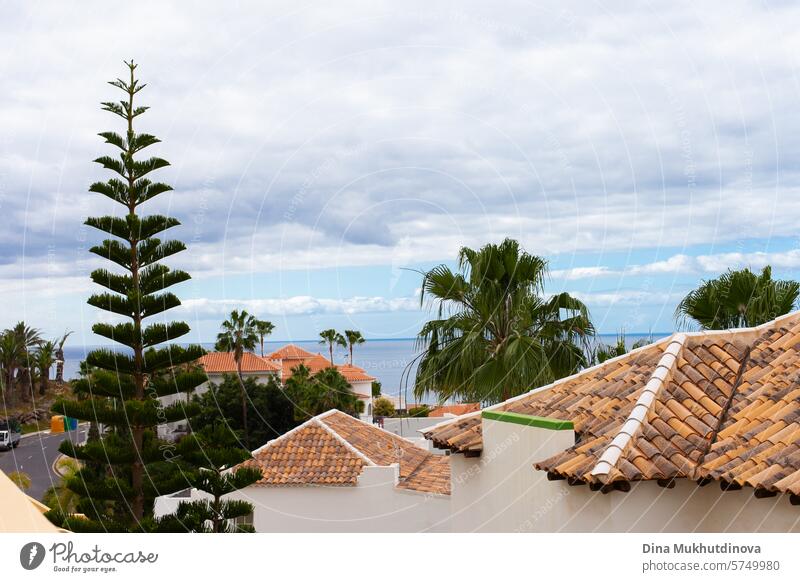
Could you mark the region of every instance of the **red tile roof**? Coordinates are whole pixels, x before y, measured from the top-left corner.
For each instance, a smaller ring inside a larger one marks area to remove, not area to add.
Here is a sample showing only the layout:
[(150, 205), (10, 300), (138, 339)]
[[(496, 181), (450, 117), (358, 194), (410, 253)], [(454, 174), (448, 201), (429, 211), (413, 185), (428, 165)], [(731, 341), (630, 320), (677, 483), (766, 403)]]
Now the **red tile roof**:
[(297, 346), (292, 344), (289, 344), (265, 356), (267, 358), (271, 360), (280, 360), (301, 359), (313, 357), (314, 354)]
[[(658, 480), (666, 485), (674, 478), (688, 478), (700, 481), (718, 480), (725, 486), (750, 486), (766, 494), (789, 493), (800, 504), (800, 312), (755, 328), (715, 332), (682, 333), (611, 360), (573, 376), (495, 406), (490, 409), (572, 421), (578, 438), (574, 446), (536, 464), (536, 468), (547, 471), (553, 478), (566, 478), (608, 490), (621, 483), (640, 480)], [(481, 413), (471, 413), (428, 429), (424, 434), (438, 446), (468, 453), (479, 453), (482, 447)]]
[[(200, 358), (199, 362), (203, 367), (206, 373), (236, 373), (237, 369), (233, 352), (210, 352)], [(241, 364), (243, 373), (276, 372), (281, 368), (275, 363), (246, 351), (243, 355)]]
[[(318, 353), (312, 354), (295, 346), (289, 345), (269, 355), (271, 359), (279, 360), (282, 370), (282, 379), (284, 382), (291, 377), (295, 368), (302, 364), (309, 368), (311, 376), (323, 370), (331, 367), (330, 360)], [(360, 367), (348, 364), (334, 365), (349, 383), (373, 381), (375, 377), (369, 375)], [(277, 354), (283, 354), (289, 354), (290, 357), (281, 358), (273, 358)]]
[(376, 379), (374, 376), (367, 374), (365, 370), (357, 366), (348, 364), (337, 365), (337, 368), (347, 381), (351, 383), (354, 382), (370, 382)]
[(253, 452), (253, 458), (242, 465), (260, 467), (263, 476), (256, 486), (296, 486), (309, 485), (354, 486), (364, 466), (387, 466), (399, 463), (399, 477), (398, 488), (434, 494), (450, 494), (450, 466), (448, 457), (434, 454), (417, 447), (408, 441), (376, 426), (356, 419), (337, 410), (333, 410), (317, 416)]
[(317, 373), (323, 370), (331, 367), (330, 361), (326, 358), (319, 354), (312, 354), (309, 357), (300, 359), (285, 359), (280, 361), (282, 368), (282, 379), (285, 383), (293, 374), (294, 369), (301, 365), (305, 366), (309, 369), (312, 376)]
[(449, 414), (457, 416), (474, 412), (480, 410), (480, 403), (461, 403), (459, 404), (437, 406), (429, 413), (428, 417), (442, 417), (446, 414)]

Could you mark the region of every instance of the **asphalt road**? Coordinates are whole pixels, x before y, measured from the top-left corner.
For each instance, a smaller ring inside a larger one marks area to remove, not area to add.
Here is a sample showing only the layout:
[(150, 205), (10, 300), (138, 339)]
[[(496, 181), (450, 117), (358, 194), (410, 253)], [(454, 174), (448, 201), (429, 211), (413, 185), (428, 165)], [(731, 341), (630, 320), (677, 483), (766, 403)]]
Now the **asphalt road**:
[(22, 438), (17, 448), (6, 451), (0, 451), (0, 469), (7, 474), (16, 471), (20, 471), (29, 475), (32, 483), (26, 493), (39, 501), (47, 489), (54, 484), (59, 483), (60, 477), (52, 471), (52, 465), (59, 454), (58, 449), (61, 442), (66, 438), (77, 439), (79, 443), (85, 438), (86, 428), (81, 426), (80, 429), (66, 433), (46, 434), (38, 434)]

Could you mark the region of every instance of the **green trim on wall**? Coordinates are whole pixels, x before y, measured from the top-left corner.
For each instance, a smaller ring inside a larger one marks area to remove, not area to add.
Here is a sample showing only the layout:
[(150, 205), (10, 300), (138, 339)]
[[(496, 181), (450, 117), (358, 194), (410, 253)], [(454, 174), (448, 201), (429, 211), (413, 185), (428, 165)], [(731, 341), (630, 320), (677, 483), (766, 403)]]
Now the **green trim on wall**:
[(482, 418), (499, 421), (547, 429), (550, 430), (574, 430), (574, 426), (572, 421), (553, 419), (503, 411), (485, 410), (482, 413)]

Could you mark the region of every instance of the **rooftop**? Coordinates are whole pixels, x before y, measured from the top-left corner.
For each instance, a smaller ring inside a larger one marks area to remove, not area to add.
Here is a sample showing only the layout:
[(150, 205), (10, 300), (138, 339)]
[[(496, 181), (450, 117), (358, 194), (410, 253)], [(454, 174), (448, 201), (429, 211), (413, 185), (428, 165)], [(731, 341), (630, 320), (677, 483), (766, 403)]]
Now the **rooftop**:
[[(207, 373), (235, 373), (237, 370), (233, 352), (209, 352), (200, 358), (199, 362)], [(243, 373), (272, 372), (276, 372), (280, 370), (280, 366), (276, 363), (249, 352), (244, 352), (242, 358), (241, 364)]]
[(332, 410), (311, 419), (253, 452), (253, 459), (246, 461), (244, 465), (260, 467), (263, 477), (255, 486), (355, 486), (364, 466), (388, 466), (399, 463), (399, 479), (397, 488), (420, 492), (446, 495), (450, 493), (450, 465), (447, 457), (430, 453), (402, 438), (371, 424), (363, 422), (337, 410)]
[(265, 357), (271, 360), (280, 360), (301, 359), (313, 357), (315, 354), (293, 344), (289, 344), (269, 354)]
[[(311, 354), (307, 357), (286, 359), (280, 361), (282, 368), (282, 378), (284, 382), (292, 376), (293, 370), (302, 364), (310, 369), (311, 376), (323, 370), (331, 367), (330, 360), (318, 353), (316, 354)], [(348, 364), (339, 364), (334, 366), (344, 377), (349, 383), (358, 382), (370, 382), (376, 379), (360, 367)]]
[[(759, 497), (789, 492), (793, 503), (800, 501), (800, 313), (792, 313), (756, 328), (688, 333), (679, 333), (559, 381), (494, 406), (490, 410), (572, 421), (578, 439), (574, 446), (535, 465), (552, 479), (567, 479), (574, 483), (584, 482), (599, 490), (626, 489), (631, 481), (654, 480), (668, 487), (675, 478), (690, 478), (703, 484), (716, 479), (726, 488), (753, 487)], [(423, 432), (437, 446), (476, 456), (482, 450), (481, 411), (443, 422)]]
[(453, 415), (458, 416), (478, 411), (480, 410), (480, 403), (460, 403), (457, 404), (437, 406), (429, 413), (428, 417), (443, 417), (446, 415)]

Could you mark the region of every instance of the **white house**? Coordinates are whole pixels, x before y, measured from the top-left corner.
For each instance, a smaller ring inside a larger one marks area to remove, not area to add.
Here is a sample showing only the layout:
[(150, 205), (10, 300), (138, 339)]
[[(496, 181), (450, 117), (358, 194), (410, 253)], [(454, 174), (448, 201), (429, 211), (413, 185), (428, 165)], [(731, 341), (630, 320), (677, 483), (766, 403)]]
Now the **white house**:
[(253, 524), (257, 532), (449, 532), (450, 504), (450, 466), (448, 457), (432, 454), (395, 435), (336, 410), (315, 417), (254, 451), (253, 458), (244, 464), (260, 468), (264, 477), (257, 483), (233, 494), (230, 498), (243, 499), (255, 505)]
[[(281, 367), (279, 363), (249, 352), (243, 352), (241, 364), (242, 374), (245, 379), (253, 378), (260, 383), (266, 383), (272, 378), (280, 380)], [(208, 376), (209, 381), (217, 384), (221, 383), (225, 374), (238, 374), (233, 352), (209, 352), (200, 358), (199, 363)]]
[(365, 403), (365, 415), (371, 415), (372, 403), (372, 383), (376, 378), (366, 373), (365, 369), (349, 364), (336, 364), (332, 366), (330, 360), (318, 353), (313, 353), (293, 344), (289, 344), (265, 356), (266, 359), (279, 365), (281, 370), (280, 374), (283, 384), (292, 376), (294, 370), (300, 365), (306, 366), (310, 371), (312, 375), (327, 368), (334, 367), (340, 372), (350, 385), (357, 398)]
[(452, 531), (695, 532), (744, 531), (799, 532), (800, 524), (800, 314), (794, 313), (756, 328), (716, 332), (680, 333), (559, 381), (480, 411), (461, 416), (422, 431), (436, 446), (451, 450)]
[[(233, 352), (208, 352), (198, 360), (209, 380), (195, 388), (194, 394), (200, 395), (208, 391), (210, 383), (220, 384), (223, 380), (225, 374), (238, 374)], [(266, 383), (271, 378), (280, 379), (281, 366), (277, 363), (248, 352), (242, 354), (241, 366), (242, 376), (246, 379), (252, 378), (261, 383)], [(184, 434), (187, 429), (185, 423), (175, 422), (158, 426), (159, 435), (163, 438), (172, 439)], [(162, 405), (167, 406), (181, 400), (186, 400), (186, 395), (179, 393), (158, 398)]]

